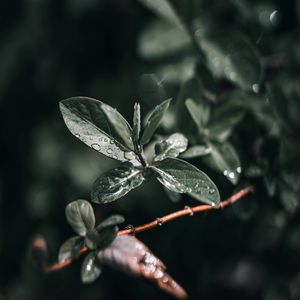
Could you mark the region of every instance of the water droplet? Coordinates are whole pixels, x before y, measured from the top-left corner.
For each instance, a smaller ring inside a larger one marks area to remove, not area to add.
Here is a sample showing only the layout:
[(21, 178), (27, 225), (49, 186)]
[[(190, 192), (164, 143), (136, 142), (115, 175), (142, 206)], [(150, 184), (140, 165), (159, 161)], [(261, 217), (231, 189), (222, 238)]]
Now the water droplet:
[(276, 25), (278, 21), (278, 10), (274, 10), (270, 15), (270, 22), (274, 25)]
[(241, 167), (239, 167), (236, 169), (237, 173), (239, 173), (240, 174), (242, 170)]
[(124, 158), (128, 160), (130, 160), (134, 158), (134, 154), (131, 152), (125, 152), (124, 154)]
[(211, 194), (215, 193), (215, 189), (213, 188), (212, 187), (209, 191), (209, 194)]
[(99, 151), (101, 148), (99, 144), (95, 143), (91, 145), (91, 146), (94, 150)]
[(108, 142), (108, 138), (104, 138), (104, 142)]
[(114, 144), (114, 141), (112, 140), (110, 140), (110, 144)]
[(169, 280), (167, 276), (163, 276), (162, 281), (164, 282), (162, 283), (167, 283)]
[(234, 172), (231, 172), (228, 174), (229, 178), (234, 179), (235, 177), (235, 176)]
[(106, 150), (107, 154), (112, 154), (113, 152), (114, 151), (110, 148), (109, 148)]
[(80, 134), (76, 133), (75, 136), (75, 137), (80, 138)]
[(117, 155), (113, 155), (113, 159), (117, 159), (116, 160), (118, 159)]
[(253, 92), (257, 94), (258, 92), (259, 94), (259, 88), (260, 90), (259, 84), (256, 83), (252, 85), (252, 88)]
[(228, 176), (229, 171), (227, 170), (226, 170), (223, 172), (224, 176)]

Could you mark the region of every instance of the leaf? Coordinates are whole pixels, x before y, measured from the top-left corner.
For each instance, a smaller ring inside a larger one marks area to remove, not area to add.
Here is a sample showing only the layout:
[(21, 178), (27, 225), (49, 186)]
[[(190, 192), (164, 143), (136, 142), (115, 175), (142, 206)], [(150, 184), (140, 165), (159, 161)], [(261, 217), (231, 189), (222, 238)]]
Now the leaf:
[(134, 276), (141, 277), (151, 282), (165, 292), (179, 299), (186, 299), (187, 295), (181, 286), (176, 283), (172, 277), (166, 272), (166, 268), (164, 264), (149, 250), (147, 246), (133, 236), (123, 235), (119, 235), (110, 246), (97, 253), (97, 257), (100, 263)]
[(182, 134), (178, 133), (174, 133), (165, 140), (161, 141), (155, 145), (155, 150), (156, 156), (153, 161), (157, 161), (165, 159), (167, 157), (177, 157), (178, 155), (186, 150), (188, 143), (188, 141), (186, 137)]
[(220, 201), (220, 196), (217, 188), (208, 176), (203, 172), (198, 169), (194, 166), (182, 160), (174, 158), (166, 158), (166, 159), (155, 163), (152, 168), (159, 175), (157, 178), (165, 187), (172, 191), (179, 193), (185, 193), (198, 200), (211, 205), (217, 205)]
[[(206, 124), (210, 114), (210, 104), (208, 100), (204, 97), (203, 93), (203, 89), (200, 80), (195, 76), (184, 82), (181, 88), (177, 98), (176, 110), (176, 114), (178, 126), (181, 132), (185, 133), (189, 133), (198, 129), (198, 131), (201, 124), (201, 130)], [(193, 119), (189, 113), (186, 102), (187, 99), (193, 99), (187, 102), (193, 101), (194, 105), (197, 106), (197, 115), (195, 116), (196, 120), (194, 124)], [(195, 126), (197, 123), (199, 126)]]
[(135, 143), (138, 143), (140, 135), (141, 127), (141, 120), (140, 105), (139, 103), (135, 103), (134, 106), (133, 123), (133, 129), (135, 141)]
[(186, 107), (193, 120), (197, 126), (199, 131), (200, 132), (204, 134), (205, 127), (209, 117), (209, 112), (210, 110), (206, 107), (198, 105), (192, 99), (188, 98), (185, 102)]
[(167, 98), (165, 89), (164, 88), (161, 82), (163, 81), (155, 74), (151, 73), (149, 74), (143, 74), (140, 78), (139, 86), (139, 90), (140, 96), (143, 101), (147, 103), (159, 103), (163, 101), (163, 100)]
[(220, 140), (224, 140), (228, 138), (234, 126), (235, 126), (241, 121), (245, 114), (245, 109), (237, 106), (231, 105), (227, 103), (220, 106), (215, 109), (207, 126), (208, 126), (210, 136), (211, 136)]
[(133, 136), (133, 131), (132, 129), (124, 117), (115, 109), (110, 106), (103, 103), (101, 106), (102, 109), (106, 115), (109, 121), (123, 141), (124, 143), (122, 144), (126, 145), (129, 149), (134, 151)]
[(81, 236), (85, 236), (87, 232), (93, 229), (95, 225), (95, 217), (92, 206), (91, 205), (88, 201), (84, 200), (79, 200), (69, 203), (66, 207), (65, 212), (67, 220), (70, 225), (75, 232)]
[(102, 229), (118, 225), (124, 222), (125, 220), (123, 216), (119, 215), (112, 215), (103, 221), (96, 227), (97, 231), (100, 231)]
[(164, 190), (168, 197), (172, 202), (177, 203), (181, 200), (181, 194), (177, 193), (172, 191), (167, 188), (164, 187)]
[(139, 2), (143, 4), (146, 7), (151, 10), (159, 16), (168, 21), (182, 28), (182, 24), (180, 19), (173, 7), (171, 3), (167, 0), (139, 0)]
[(191, 147), (186, 151), (182, 154), (179, 156), (182, 158), (193, 158), (197, 157), (204, 156), (211, 153), (211, 151), (210, 147), (202, 145), (196, 145)]
[(125, 163), (120, 166), (109, 171), (100, 176), (95, 182), (92, 190), (91, 197), (93, 202), (102, 204), (114, 201), (121, 197), (125, 195), (133, 189), (134, 189), (141, 185), (144, 180), (144, 177), (141, 169), (136, 168), (129, 163)]
[(171, 56), (177, 55), (188, 49), (191, 45), (190, 37), (185, 30), (167, 22), (159, 20), (154, 20), (147, 25), (142, 31), (138, 41), (138, 51), (141, 57), (148, 60), (156, 60)]
[(96, 260), (96, 256), (95, 252), (90, 252), (84, 259), (81, 268), (81, 279), (83, 283), (91, 283), (95, 281), (99, 276), (101, 273), (101, 269)]
[(70, 238), (62, 244), (62, 245), (59, 250), (58, 259), (59, 261), (63, 261), (67, 259), (71, 259), (77, 257), (83, 245), (83, 239), (80, 237), (76, 236)]
[(102, 108), (102, 102), (91, 98), (83, 97), (73, 97), (60, 102), (60, 108), (65, 122), (70, 132), (87, 145), (93, 149), (111, 158), (121, 161), (132, 161), (133, 164), (140, 164), (134, 153), (124, 144), (123, 137), (120, 137), (119, 134), (114, 127), (109, 121)]
[(103, 249), (110, 245), (116, 237), (118, 232), (118, 227), (116, 226), (112, 226), (110, 227), (102, 228), (101, 230), (95, 229), (89, 232), (85, 237), (85, 243), (88, 248), (92, 250), (95, 249)]
[(235, 32), (222, 30), (216, 31), (215, 29), (213, 32), (206, 34), (203, 38), (201, 35), (196, 37), (198, 40), (199, 44), (207, 57), (212, 71), (218, 76), (224, 77), (236, 84), (241, 88), (245, 90), (255, 90), (255, 87), (261, 82), (262, 76), (262, 68), (259, 56), (256, 49), (245, 36)]
[(166, 110), (168, 109), (171, 99), (168, 99), (156, 106), (150, 114), (144, 129), (144, 131), (140, 141), (141, 145), (147, 144), (150, 140), (158, 126)]
[(214, 165), (215, 165), (218, 170), (221, 171), (232, 184), (237, 184), (242, 170), (240, 161), (238, 156), (235, 150), (230, 143), (226, 142), (221, 143), (216, 141), (209, 142), (209, 146), (211, 149), (211, 157), (205, 157)]

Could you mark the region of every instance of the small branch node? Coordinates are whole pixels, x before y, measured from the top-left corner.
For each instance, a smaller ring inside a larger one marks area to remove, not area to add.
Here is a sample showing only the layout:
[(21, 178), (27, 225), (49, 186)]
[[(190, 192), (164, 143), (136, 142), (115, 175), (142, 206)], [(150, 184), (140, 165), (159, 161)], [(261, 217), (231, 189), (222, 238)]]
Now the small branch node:
[(160, 218), (156, 218), (156, 221), (158, 226), (162, 226), (163, 224), (163, 220)]
[(130, 234), (135, 235), (136, 231), (135, 227), (131, 224), (130, 224), (125, 227), (125, 228), (129, 230), (130, 230)]
[(189, 206), (186, 206), (183, 208), (189, 211), (189, 215), (192, 216), (194, 215), (194, 213), (193, 209)]

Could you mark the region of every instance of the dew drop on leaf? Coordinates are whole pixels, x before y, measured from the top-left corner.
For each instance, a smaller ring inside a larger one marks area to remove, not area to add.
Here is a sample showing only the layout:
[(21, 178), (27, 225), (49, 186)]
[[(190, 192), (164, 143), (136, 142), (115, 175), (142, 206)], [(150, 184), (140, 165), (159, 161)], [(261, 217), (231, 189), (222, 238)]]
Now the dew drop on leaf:
[(101, 148), (99, 144), (95, 143), (91, 145), (91, 146), (94, 150), (99, 151)]
[(106, 150), (107, 154), (112, 154), (113, 152), (114, 151), (110, 148), (109, 148)]

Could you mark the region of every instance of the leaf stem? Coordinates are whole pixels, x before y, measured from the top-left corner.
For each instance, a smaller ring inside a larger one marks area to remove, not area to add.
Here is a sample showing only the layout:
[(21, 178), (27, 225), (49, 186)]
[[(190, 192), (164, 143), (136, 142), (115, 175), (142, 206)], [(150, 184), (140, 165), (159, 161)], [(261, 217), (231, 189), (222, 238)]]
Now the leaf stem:
[[(228, 206), (233, 204), (250, 193), (254, 192), (255, 189), (254, 186), (248, 186), (233, 195), (226, 200), (221, 202), (216, 206), (204, 205), (200, 205), (192, 207), (186, 207), (183, 209), (164, 216), (156, 219), (148, 223), (136, 227), (130, 226), (130, 228), (118, 231), (118, 235), (123, 235), (134, 234), (149, 230), (150, 229), (161, 226), (163, 224), (181, 217), (189, 215), (192, 216), (196, 213), (207, 211), (223, 209)], [(50, 272), (57, 271), (64, 268), (72, 263), (73, 259), (66, 259), (66, 260), (52, 264), (53, 265), (48, 265), (43, 268), (43, 271)], [(85, 246), (81, 248), (79, 253), (80, 255), (87, 252), (88, 248)]]

